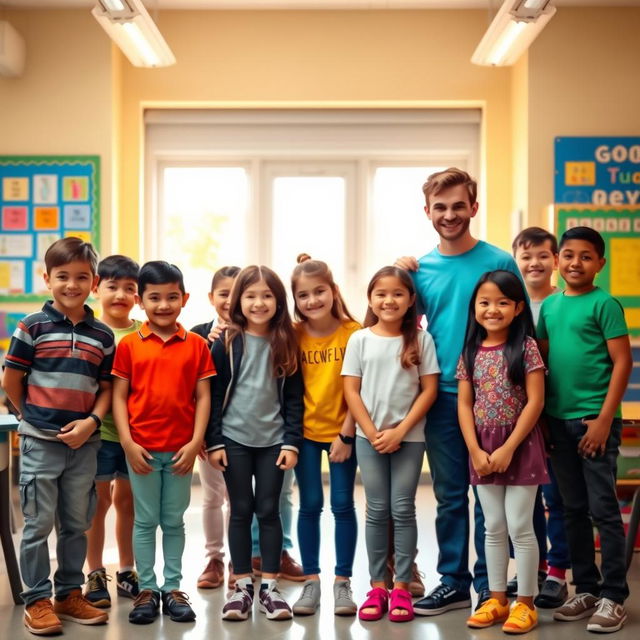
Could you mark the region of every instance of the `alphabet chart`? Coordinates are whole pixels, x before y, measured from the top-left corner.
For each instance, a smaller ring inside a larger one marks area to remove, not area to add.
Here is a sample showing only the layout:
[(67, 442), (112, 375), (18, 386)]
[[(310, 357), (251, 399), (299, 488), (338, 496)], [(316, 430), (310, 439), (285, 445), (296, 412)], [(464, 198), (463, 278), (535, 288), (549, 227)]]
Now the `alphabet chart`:
[(100, 160), (98, 156), (0, 156), (0, 301), (22, 302), (46, 300), (47, 290), (42, 277), (44, 270), (44, 254), (51, 244), (62, 237), (75, 236), (92, 243), (99, 252), (100, 211)]

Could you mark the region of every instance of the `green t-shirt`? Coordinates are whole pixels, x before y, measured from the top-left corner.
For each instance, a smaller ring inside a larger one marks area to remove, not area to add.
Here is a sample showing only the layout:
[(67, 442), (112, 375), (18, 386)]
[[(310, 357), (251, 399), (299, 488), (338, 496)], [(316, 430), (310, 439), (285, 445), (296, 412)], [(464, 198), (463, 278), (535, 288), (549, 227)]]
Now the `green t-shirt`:
[[(622, 306), (617, 300), (597, 287), (588, 293), (576, 296), (568, 296), (563, 293), (549, 296), (542, 304), (537, 330), (538, 339), (549, 341), (549, 354), (545, 409), (548, 414), (559, 419), (570, 419), (599, 414), (608, 390), (613, 366), (606, 344), (607, 340), (628, 334)], [(619, 407), (616, 416), (621, 416)]]
[[(104, 418), (100, 430), (100, 435), (102, 440), (114, 442), (119, 442), (119, 438), (116, 426), (111, 413), (108, 413)], [(138, 330), (142, 324), (142, 322), (138, 320), (132, 320), (132, 325), (126, 328), (116, 328), (110, 327), (114, 335), (116, 346), (123, 337)]]

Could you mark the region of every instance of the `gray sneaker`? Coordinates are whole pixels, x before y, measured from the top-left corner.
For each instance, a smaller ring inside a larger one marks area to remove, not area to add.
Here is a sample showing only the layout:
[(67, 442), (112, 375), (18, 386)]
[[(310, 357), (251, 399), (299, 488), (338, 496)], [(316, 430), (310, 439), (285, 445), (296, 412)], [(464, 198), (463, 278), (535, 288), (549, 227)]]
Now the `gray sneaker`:
[(311, 615), (315, 614), (320, 604), (321, 591), (320, 580), (307, 580), (304, 584), (301, 594), (297, 601), (293, 605), (292, 610), (295, 615)]
[(608, 598), (602, 598), (599, 602), (595, 613), (591, 616), (587, 625), (587, 630), (592, 632), (605, 633), (610, 633), (615, 632), (621, 629), (627, 619), (627, 614), (623, 605), (619, 604)]
[(599, 599), (595, 596), (589, 593), (580, 593), (569, 598), (562, 606), (555, 610), (553, 617), (555, 620), (566, 621), (573, 621), (589, 617), (595, 612)]
[(349, 580), (335, 582), (333, 587), (334, 597), (334, 614), (342, 616), (355, 615), (357, 612), (357, 606), (353, 598), (353, 597)]

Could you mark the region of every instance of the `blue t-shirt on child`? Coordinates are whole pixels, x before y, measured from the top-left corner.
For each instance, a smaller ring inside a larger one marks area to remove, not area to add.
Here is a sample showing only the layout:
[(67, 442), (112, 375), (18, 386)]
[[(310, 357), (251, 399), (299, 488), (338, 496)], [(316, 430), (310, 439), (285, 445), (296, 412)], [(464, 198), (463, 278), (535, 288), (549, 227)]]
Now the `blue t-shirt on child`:
[(441, 370), (439, 381), (440, 390), (452, 393), (457, 393), (456, 367), (464, 342), (470, 298), (479, 279), (485, 272), (501, 269), (510, 271), (521, 277), (513, 257), (506, 252), (484, 241), (479, 241), (472, 249), (464, 253), (455, 255), (442, 255), (437, 247), (419, 260), (419, 269), (412, 274), (418, 295), (418, 312), (426, 315), (429, 331), (435, 342), (437, 357)]

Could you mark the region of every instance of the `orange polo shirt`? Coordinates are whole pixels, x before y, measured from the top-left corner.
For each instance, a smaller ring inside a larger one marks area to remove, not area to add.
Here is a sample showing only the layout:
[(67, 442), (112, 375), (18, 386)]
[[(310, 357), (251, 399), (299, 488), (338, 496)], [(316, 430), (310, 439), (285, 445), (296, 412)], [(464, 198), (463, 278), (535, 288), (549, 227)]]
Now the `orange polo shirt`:
[(165, 342), (150, 329), (146, 321), (139, 330), (124, 337), (118, 346), (112, 372), (114, 376), (128, 380), (130, 385), (127, 405), (132, 439), (149, 451), (170, 452), (177, 451), (192, 439), (194, 427), (196, 388), (198, 381), (214, 376), (216, 372), (206, 341), (198, 335), (187, 331), (178, 323), (178, 331)]

